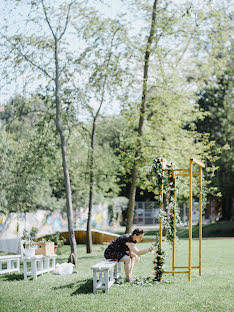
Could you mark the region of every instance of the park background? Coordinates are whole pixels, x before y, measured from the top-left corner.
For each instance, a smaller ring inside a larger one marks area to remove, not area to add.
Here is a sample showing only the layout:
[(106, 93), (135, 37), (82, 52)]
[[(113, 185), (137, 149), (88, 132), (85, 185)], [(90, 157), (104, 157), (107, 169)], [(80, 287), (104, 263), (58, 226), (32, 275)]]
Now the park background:
[[(36, 295), (43, 298), (42, 304), (33, 309), (30, 295), (25, 294), (25, 304), (17, 301), (24, 287), (20, 280), (22, 275), (13, 274), (1, 278), (1, 290), (6, 284), (3, 303), (4, 311), (18, 310), (27, 311), (61, 311), (52, 301), (42, 293), (43, 283), (49, 283), (53, 293), (58, 291), (58, 301), (63, 302), (63, 292), (66, 298), (63, 304), (71, 304), (70, 311), (75, 310), (76, 298), (70, 294), (82, 295), (83, 305), (80, 310), (109, 311), (104, 296), (100, 307), (87, 308), (90, 294), (90, 266), (103, 256), (103, 246), (92, 246), (91, 229), (99, 229), (117, 233), (129, 232), (133, 226), (143, 226), (149, 239), (155, 239), (158, 223), (159, 202), (154, 179), (150, 173), (154, 158), (163, 157), (179, 168), (188, 168), (190, 156), (204, 162), (203, 200), (204, 204), (203, 231), (205, 237), (225, 237), (223, 242), (219, 239), (205, 240), (204, 272), (201, 281), (196, 278), (191, 293), (192, 298), (197, 292), (202, 296), (194, 305), (184, 301), (180, 305), (178, 300), (186, 295), (183, 277), (167, 277), (163, 286), (149, 286), (143, 289), (135, 311), (141, 307), (149, 287), (152, 293), (146, 310), (177, 310), (172, 303), (176, 299), (179, 311), (231, 311), (233, 307), (233, 258), (234, 212), (233, 145), (234, 139), (233, 120), (233, 47), (232, 2), (227, 0), (217, 1), (151, 1), (147, 0), (111, 1), (10, 1), (5, 0), (1, 2), (0, 61), (0, 160), (0, 238), (21, 237), (24, 230), (38, 229), (38, 237), (57, 232), (69, 231), (71, 251), (77, 255), (78, 275), (72, 278), (70, 286), (54, 289), (55, 277), (43, 277), (38, 281)], [(186, 238), (188, 234), (188, 180), (180, 179), (177, 184), (177, 204), (182, 222), (178, 227), (178, 238)], [(194, 183), (193, 213), (194, 237), (197, 237), (198, 209), (198, 191)], [(75, 245), (74, 231), (81, 228), (87, 230), (86, 255), (84, 246)], [(133, 301), (138, 288), (115, 285), (112, 292), (124, 296), (127, 288)], [(147, 255), (145, 270), (137, 266), (136, 275), (150, 276), (152, 261)], [(61, 262), (68, 258), (70, 246), (62, 246), (57, 260)], [(161, 287), (159, 293), (165, 292), (174, 299), (168, 303), (157, 294), (157, 287)], [(179, 258), (186, 254), (186, 240), (181, 243)], [(16, 300), (11, 302), (6, 293), (12, 287)], [(150, 305), (155, 296), (160, 302), (159, 306)], [(132, 307), (127, 304), (120, 309), (128, 311)], [(173, 291), (178, 285), (178, 292), (175, 299)], [(62, 284), (69, 284), (69, 278), (64, 278)], [(217, 294), (224, 297), (215, 300)], [(214, 294), (209, 292), (215, 286)]]

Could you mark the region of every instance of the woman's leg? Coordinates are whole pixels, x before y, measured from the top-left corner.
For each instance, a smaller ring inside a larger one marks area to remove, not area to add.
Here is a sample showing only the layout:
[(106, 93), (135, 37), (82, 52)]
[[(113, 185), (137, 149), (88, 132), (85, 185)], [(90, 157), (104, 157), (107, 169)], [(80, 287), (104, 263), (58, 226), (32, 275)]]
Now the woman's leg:
[(135, 262), (136, 257), (134, 255), (132, 258), (131, 256), (130, 270), (129, 275), (131, 279), (132, 277), (132, 273)]
[(125, 255), (125, 256), (120, 259), (120, 262), (124, 262), (124, 268), (127, 281), (128, 280), (129, 280), (131, 276), (130, 277), (131, 264), (131, 260), (130, 256)]

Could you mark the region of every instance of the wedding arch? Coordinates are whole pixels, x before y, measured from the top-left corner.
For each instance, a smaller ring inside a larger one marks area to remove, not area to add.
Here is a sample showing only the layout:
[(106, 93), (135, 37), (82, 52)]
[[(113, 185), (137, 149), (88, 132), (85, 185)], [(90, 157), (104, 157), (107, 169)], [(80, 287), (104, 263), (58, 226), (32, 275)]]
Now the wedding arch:
[[(194, 158), (190, 158), (189, 163), (189, 168), (181, 169), (174, 168), (173, 164), (162, 158), (158, 158), (154, 160), (152, 168), (157, 179), (155, 184), (158, 189), (160, 202), (159, 227), (158, 251), (154, 260), (155, 276), (155, 281), (161, 281), (162, 274), (188, 274), (188, 280), (191, 281), (191, 273), (192, 269), (199, 269), (199, 276), (202, 272), (202, 183), (203, 175), (202, 170), (205, 166), (202, 162)], [(176, 177), (189, 177), (189, 241), (188, 266), (181, 266), (175, 265), (175, 245), (176, 225), (179, 212), (176, 206)], [(192, 207), (193, 199), (193, 177), (199, 177), (199, 262), (197, 266), (192, 266), (192, 219), (193, 205)], [(163, 267), (164, 257), (164, 253), (162, 250), (163, 227), (166, 226), (168, 240), (172, 243), (172, 271), (164, 271)], [(195, 165), (199, 167), (199, 172), (193, 172), (193, 166)]]

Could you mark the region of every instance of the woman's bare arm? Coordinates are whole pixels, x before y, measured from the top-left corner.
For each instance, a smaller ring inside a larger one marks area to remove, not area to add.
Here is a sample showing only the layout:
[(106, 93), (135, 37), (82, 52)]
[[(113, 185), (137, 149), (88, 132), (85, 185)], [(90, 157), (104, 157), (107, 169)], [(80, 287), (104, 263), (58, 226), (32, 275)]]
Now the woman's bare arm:
[(144, 250), (138, 250), (134, 243), (130, 243), (128, 242), (125, 244), (129, 247), (130, 251), (139, 256), (139, 255), (143, 255), (150, 251), (154, 249), (153, 247), (148, 248)]

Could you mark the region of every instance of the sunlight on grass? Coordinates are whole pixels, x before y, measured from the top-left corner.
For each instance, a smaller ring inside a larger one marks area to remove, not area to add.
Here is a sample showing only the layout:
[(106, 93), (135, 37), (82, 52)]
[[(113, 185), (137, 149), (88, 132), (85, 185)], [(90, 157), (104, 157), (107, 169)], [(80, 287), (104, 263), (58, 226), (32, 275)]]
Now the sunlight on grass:
[[(23, 311), (28, 312), (47, 311), (54, 312), (67, 311), (87, 312), (101, 311), (105, 312), (126, 311), (186, 311), (198, 311), (217, 311), (234, 312), (234, 272), (233, 268), (234, 250), (234, 239), (203, 240), (203, 257), (202, 276), (199, 277), (197, 268), (192, 271), (192, 282), (188, 282), (187, 274), (179, 274), (174, 277), (170, 275), (165, 275), (161, 284), (147, 284), (143, 286), (125, 283), (121, 285), (115, 284), (110, 290), (109, 294), (100, 292), (96, 295), (92, 295), (92, 274), (90, 267), (99, 261), (103, 256), (105, 245), (94, 245), (93, 254), (86, 254), (84, 245), (78, 246), (78, 274), (57, 276), (51, 273), (39, 276), (37, 281), (30, 280), (26, 282), (23, 279), (23, 273), (7, 274), (0, 276), (0, 312)], [(135, 277), (140, 278), (153, 277), (153, 254), (149, 253), (141, 257), (141, 262), (136, 264), (134, 272)], [(176, 265), (187, 265), (188, 257), (188, 242), (184, 240), (176, 242)], [(58, 256), (58, 262), (66, 262), (69, 252), (69, 246), (63, 246), (62, 254)], [(193, 241), (193, 264), (198, 265), (198, 241)], [(169, 269), (171, 265), (170, 247), (167, 243), (163, 243), (167, 253), (166, 265)], [(138, 245), (139, 249), (147, 248), (150, 243), (142, 243)]]

